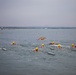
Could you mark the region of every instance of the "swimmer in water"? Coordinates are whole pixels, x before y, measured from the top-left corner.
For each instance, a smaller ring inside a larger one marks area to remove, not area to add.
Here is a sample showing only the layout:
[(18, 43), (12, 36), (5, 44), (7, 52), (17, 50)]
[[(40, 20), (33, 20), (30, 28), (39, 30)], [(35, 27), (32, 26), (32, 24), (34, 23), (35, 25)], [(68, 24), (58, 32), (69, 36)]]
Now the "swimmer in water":
[(61, 48), (61, 44), (58, 44), (58, 48), (60, 49)]
[(37, 40), (45, 40), (46, 38), (42, 36)]
[(50, 43), (48, 44), (50, 45), (58, 45), (59, 43), (52, 42)]
[(42, 43), (41, 48), (44, 48), (44, 44), (43, 45)]
[(12, 45), (16, 45), (16, 41), (15, 43), (13, 40)]
[(39, 52), (39, 48), (37, 46), (34, 50), (34, 52)]
[(54, 45), (55, 43), (56, 42), (53, 42), (49, 43), (49, 45)]

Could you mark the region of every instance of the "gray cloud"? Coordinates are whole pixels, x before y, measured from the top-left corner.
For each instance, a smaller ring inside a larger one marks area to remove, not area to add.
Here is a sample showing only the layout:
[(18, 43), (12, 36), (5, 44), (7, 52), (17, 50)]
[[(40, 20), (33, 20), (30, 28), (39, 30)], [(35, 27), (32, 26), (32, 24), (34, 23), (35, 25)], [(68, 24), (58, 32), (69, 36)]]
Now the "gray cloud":
[(10, 26), (75, 26), (76, 24), (76, 0), (0, 0), (0, 25), (7, 26), (7, 25)]

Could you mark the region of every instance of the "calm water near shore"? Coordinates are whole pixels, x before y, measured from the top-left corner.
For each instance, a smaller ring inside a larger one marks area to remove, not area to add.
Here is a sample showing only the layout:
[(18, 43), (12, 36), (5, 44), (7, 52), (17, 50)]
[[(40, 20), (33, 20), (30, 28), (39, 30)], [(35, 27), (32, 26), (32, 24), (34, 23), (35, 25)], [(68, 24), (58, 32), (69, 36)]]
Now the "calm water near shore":
[[(0, 30), (0, 75), (76, 75), (76, 49), (73, 50), (70, 48), (72, 43), (76, 44), (76, 29), (2, 29), (4, 30)], [(53, 41), (59, 43), (64, 46), (60, 49), (59, 49), (56, 47), (50, 47), (52, 46), (48, 44)], [(38, 45), (40, 52), (35, 52), (33, 51), (35, 47), (37, 47)], [(46, 38), (46, 40), (39, 40), (37, 39), (41, 36), (47, 37)], [(50, 52), (55, 53), (54, 57), (53, 55), (50, 55), (46, 52)], [(11, 44), (14, 40), (16, 43), (16, 45), (11, 45)], [(44, 43), (44, 48), (40, 48), (42, 43)], [(2, 50), (2, 48), (4, 48), (7, 50)], [(53, 50), (50, 48), (54, 48)]]

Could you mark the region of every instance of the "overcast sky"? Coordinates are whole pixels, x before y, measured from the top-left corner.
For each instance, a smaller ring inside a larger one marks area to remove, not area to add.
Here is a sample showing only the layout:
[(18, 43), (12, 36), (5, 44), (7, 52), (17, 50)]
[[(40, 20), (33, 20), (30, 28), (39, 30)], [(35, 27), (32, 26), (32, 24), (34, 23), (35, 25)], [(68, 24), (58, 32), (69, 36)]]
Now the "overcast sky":
[(55, 27), (60, 26), (76, 26), (76, 0), (0, 0), (0, 26), (51, 26), (49, 27), (53, 26), (51, 27), (57, 26)]

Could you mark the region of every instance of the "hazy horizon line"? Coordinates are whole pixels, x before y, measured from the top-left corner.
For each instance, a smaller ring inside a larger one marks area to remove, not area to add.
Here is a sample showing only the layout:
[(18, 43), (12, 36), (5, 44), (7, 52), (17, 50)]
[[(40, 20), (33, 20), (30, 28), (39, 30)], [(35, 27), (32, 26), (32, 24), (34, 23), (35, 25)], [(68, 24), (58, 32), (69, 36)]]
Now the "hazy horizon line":
[(10, 26), (4, 27), (0, 26), (0, 29), (76, 29), (76, 27), (38, 27), (40, 26), (36, 27), (37, 26), (31, 27), (33, 26), (29, 27), (30, 26), (26, 27), (16, 27), (18, 26), (13, 27), (15, 26), (11, 27)]
[(70, 27), (68, 28), (72, 27), (76, 27), (76, 26), (0, 26), (1, 27)]

